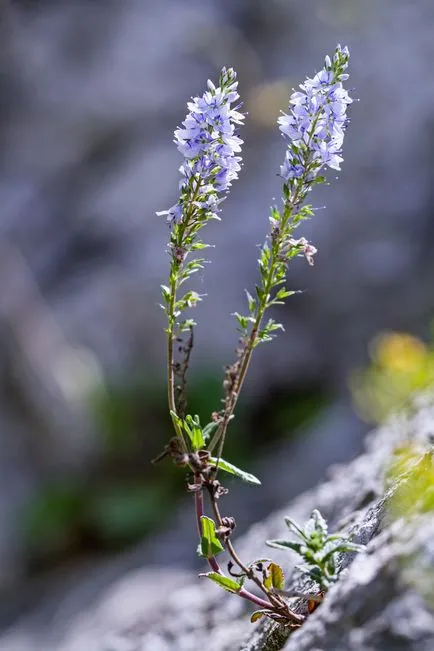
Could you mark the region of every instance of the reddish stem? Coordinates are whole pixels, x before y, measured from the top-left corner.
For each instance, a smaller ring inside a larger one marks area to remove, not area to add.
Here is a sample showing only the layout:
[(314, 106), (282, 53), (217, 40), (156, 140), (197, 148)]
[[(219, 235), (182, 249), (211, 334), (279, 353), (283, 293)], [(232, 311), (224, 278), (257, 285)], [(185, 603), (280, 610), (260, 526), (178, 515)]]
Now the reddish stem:
[[(199, 536), (201, 539), (202, 535), (202, 526), (201, 517), (204, 515), (203, 496), (202, 490), (199, 490), (194, 493), (196, 519)], [(196, 481), (198, 481), (197, 476), (196, 477)]]
[[(200, 537), (202, 536), (202, 524), (201, 519), (204, 514), (203, 494), (202, 489), (194, 493), (195, 503), (195, 509), (198, 532)], [(268, 609), (272, 609), (273, 605), (257, 596), (242, 587), (237, 594), (241, 597), (249, 601), (262, 608)], [(223, 575), (223, 573), (216, 558), (214, 556), (207, 559), (210, 566), (213, 571)], [(195, 482), (200, 484), (200, 474), (195, 474)]]
[(241, 597), (252, 602), (258, 606), (265, 609), (269, 610), (273, 610), (273, 604), (264, 600), (243, 588), (237, 593)]

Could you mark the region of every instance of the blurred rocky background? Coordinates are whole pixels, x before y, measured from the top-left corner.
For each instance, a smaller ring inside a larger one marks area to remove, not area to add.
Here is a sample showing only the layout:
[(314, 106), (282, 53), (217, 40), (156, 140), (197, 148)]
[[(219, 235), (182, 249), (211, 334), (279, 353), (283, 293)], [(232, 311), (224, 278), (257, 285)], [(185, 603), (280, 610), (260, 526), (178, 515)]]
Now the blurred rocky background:
[(167, 225), (154, 214), (175, 202), (180, 158), (172, 142), (172, 131), (184, 119), (188, 97), (202, 92), (206, 78), (215, 78), (222, 64), (236, 67), (247, 116), (243, 171), (224, 207), (223, 220), (208, 230), (212, 263), (197, 283), (210, 296), (199, 308), (190, 407), (205, 419), (219, 404), (222, 366), (232, 359), (236, 338), (230, 313), (242, 307), (243, 289), (254, 284), (256, 248), (264, 239), (270, 202), (279, 200), (280, 184), (276, 174), (285, 150), (274, 123), (292, 88), (319, 67), (339, 41), (352, 49), (351, 84), (361, 101), (352, 106), (340, 180), (314, 195), (313, 204), (322, 207), (302, 231), (320, 249), (313, 270), (300, 259), (292, 265), (289, 285), (305, 292), (292, 298), (280, 317), (287, 333), (257, 352), (227, 453), (235, 461), (243, 458), (263, 478), (263, 489), (233, 491), (232, 502), (241, 529), (318, 481), (331, 463), (348, 459), (358, 453), (366, 427), (355, 414), (347, 387), (348, 376), (368, 359), (368, 342), (383, 329), (400, 329), (426, 338), (434, 309), (434, 221), (432, 217), (434, 118), (434, 6), (430, 0), (221, 0), (73, 0), (1, 0), (0, 11), (0, 622), (4, 627), (44, 603), (46, 618), (70, 584), (91, 584), (89, 596), (128, 568), (152, 564), (193, 566), (195, 542), (188, 508), (176, 499), (183, 480), (166, 465), (152, 468), (148, 461), (160, 451), (170, 431), (165, 410), (163, 316), (158, 307), (160, 283), (165, 281)]

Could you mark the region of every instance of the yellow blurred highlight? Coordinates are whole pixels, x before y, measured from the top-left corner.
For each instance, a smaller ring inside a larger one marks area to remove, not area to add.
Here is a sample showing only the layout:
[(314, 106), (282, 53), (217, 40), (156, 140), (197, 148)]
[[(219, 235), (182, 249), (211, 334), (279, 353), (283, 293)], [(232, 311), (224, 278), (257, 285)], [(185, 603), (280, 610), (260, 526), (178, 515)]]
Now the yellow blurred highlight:
[(411, 335), (404, 333), (394, 333), (384, 334), (379, 337), (376, 347), (375, 356), (379, 365), (390, 371), (410, 374), (419, 371), (426, 364), (428, 349), (426, 345), (419, 339)]
[(374, 423), (382, 422), (391, 413), (408, 407), (415, 393), (434, 389), (434, 350), (419, 339), (407, 333), (393, 332), (381, 333), (374, 341), (370, 349), (371, 365), (365, 369), (357, 369), (349, 379), (349, 384), (357, 411), (364, 420)]

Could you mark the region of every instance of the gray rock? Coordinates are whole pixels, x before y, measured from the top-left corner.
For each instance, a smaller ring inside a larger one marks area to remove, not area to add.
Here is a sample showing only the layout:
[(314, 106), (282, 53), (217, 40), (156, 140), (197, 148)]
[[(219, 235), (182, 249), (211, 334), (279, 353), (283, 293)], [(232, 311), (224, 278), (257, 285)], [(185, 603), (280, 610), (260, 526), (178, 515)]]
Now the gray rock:
[[(434, 519), (430, 516), (416, 521), (413, 527), (400, 520), (395, 527), (390, 527), (373, 540), (366, 553), (355, 559), (348, 572), (342, 575), (340, 582), (330, 591), (322, 607), (306, 621), (302, 628), (294, 633), (284, 648), (290, 651), (311, 651), (316, 648), (326, 651), (375, 651), (380, 649), (422, 651), (434, 648), (434, 614), (415, 587), (405, 582), (405, 574), (402, 570), (412, 562), (423, 565), (426, 559), (430, 558), (432, 571)], [(373, 514), (374, 521), (381, 519), (381, 508)]]
[[(342, 573), (338, 582), (328, 593), (322, 605), (294, 633), (263, 620), (252, 628), (244, 602), (225, 593), (204, 580), (188, 578), (166, 569), (141, 571), (128, 575), (100, 597), (97, 603), (71, 620), (71, 611), (61, 607), (47, 631), (23, 621), (0, 640), (3, 651), (31, 651), (36, 648), (35, 641), (49, 651), (80, 651), (88, 647), (98, 651), (191, 651), (205, 647), (211, 651), (273, 651), (283, 648), (294, 651), (427, 651), (434, 646), (434, 615), (428, 603), (434, 603), (433, 581), (434, 565), (434, 519), (431, 513), (408, 519), (393, 520), (387, 515), (390, 498), (408, 477), (404, 474), (395, 478), (385, 490), (385, 473), (394, 450), (409, 441), (416, 445), (424, 462), (432, 463), (432, 424), (434, 416), (434, 399), (426, 396), (417, 400), (412, 414), (401, 415), (370, 435), (365, 453), (349, 464), (334, 468), (330, 480), (294, 500), (283, 510), (254, 525), (235, 545), (242, 558), (251, 559), (270, 554), (263, 541), (284, 535), (283, 515), (287, 514), (303, 522), (314, 508), (319, 508), (333, 529), (345, 528), (357, 542), (367, 545), (366, 552), (341, 557)], [(273, 550), (273, 559), (281, 563), (290, 578), (295, 555)], [(305, 612), (306, 604), (300, 599), (294, 607), (300, 612)]]

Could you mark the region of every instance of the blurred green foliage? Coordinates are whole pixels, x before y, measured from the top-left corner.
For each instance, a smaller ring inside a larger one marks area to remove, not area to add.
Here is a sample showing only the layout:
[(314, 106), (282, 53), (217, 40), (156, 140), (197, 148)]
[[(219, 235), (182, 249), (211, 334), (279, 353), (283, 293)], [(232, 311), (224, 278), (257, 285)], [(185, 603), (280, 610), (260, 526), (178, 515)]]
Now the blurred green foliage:
[(434, 450), (427, 450), (418, 444), (409, 442), (407, 445), (397, 448), (394, 453), (386, 474), (386, 487), (399, 480), (399, 483), (390, 500), (388, 512), (393, 519), (427, 513), (434, 511)]
[[(31, 566), (37, 568), (62, 561), (70, 556), (90, 552), (101, 552), (124, 548), (139, 541), (165, 523), (183, 494), (184, 474), (166, 459), (155, 466), (149, 462), (161, 452), (171, 433), (171, 424), (167, 415), (166, 388), (162, 380), (156, 382), (143, 375), (120, 385), (108, 387), (91, 399), (102, 442), (102, 453), (99, 463), (84, 479), (66, 477), (46, 485), (23, 515), (24, 535), (30, 550)], [(306, 387), (298, 390), (275, 390), (266, 395), (259, 405), (252, 406), (241, 400), (227, 440), (226, 455), (234, 463), (249, 463), (271, 442), (288, 435), (294, 436), (300, 427), (312, 421), (328, 402), (318, 387)], [(221, 405), (221, 377), (215, 374), (204, 372), (191, 379), (189, 386), (189, 412), (200, 416), (201, 422), (208, 422), (211, 413)]]
[[(388, 502), (387, 514), (389, 519), (394, 520), (402, 518), (412, 521), (414, 525), (419, 526), (424, 518), (431, 518), (434, 511), (434, 448), (427, 449), (416, 442), (409, 442), (408, 444), (396, 449), (386, 474), (386, 488), (398, 482)], [(432, 555), (428, 552), (415, 554), (403, 563), (402, 572), (403, 580), (414, 588), (425, 600), (429, 604), (434, 608), (434, 573)]]
[(350, 378), (350, 386), (355, 404), (361, 417), (369, 422), (377, 423), (383, 421), (389, 414), (410, 406), (414, 394), (421, 391), (432, 390), (434, 386), (434, 349), (432, 343), (427, 345), (419, 339), (407, 333), (395, 332), (387, 332), (378, 336), (374, 341), (371, 347), (371, 365), (367, 368), (356, 371)]
[[(356, 371), (349, 381), (355, 404), (360, 414), (365, 420), (376, 423), (384, 421), (391, 414), (412, 409), (414, 404), (414, 398), (417, 394), (431, 392), (434, 388), (434, 342), (426, 344), (418, 338), (406, 333), (398, 332), (385, 332), (376, 338), (371, 347), (371, 363), (368, 368)], [(386, 508), (387, 518), (392, 521), (403, 518), (411, 521), (417, 526), (419, 518), (431, 517), (434, 510), (434, 448), (415, 439), (409, 430), (407, 442), (396, 447), (392, 454), (385, 473)], [(426, 559), (423, 554), (417, 554), (403, 565), (403, 578), (413, 586), (417, 592), (434, 605), (434, 576), (431, 559)]]
[(319, 418), (323, 411), (331, 403), (331, 398), (321, 385), (308, 384), (289, 389), (284, 387), (270, 391), (253, 415), (252, 422), (260, 424), (260, 428), (267, 433), (265, 440), (278, 440), (283, 437), (296, 436), (300, 429), (312, 424)]

